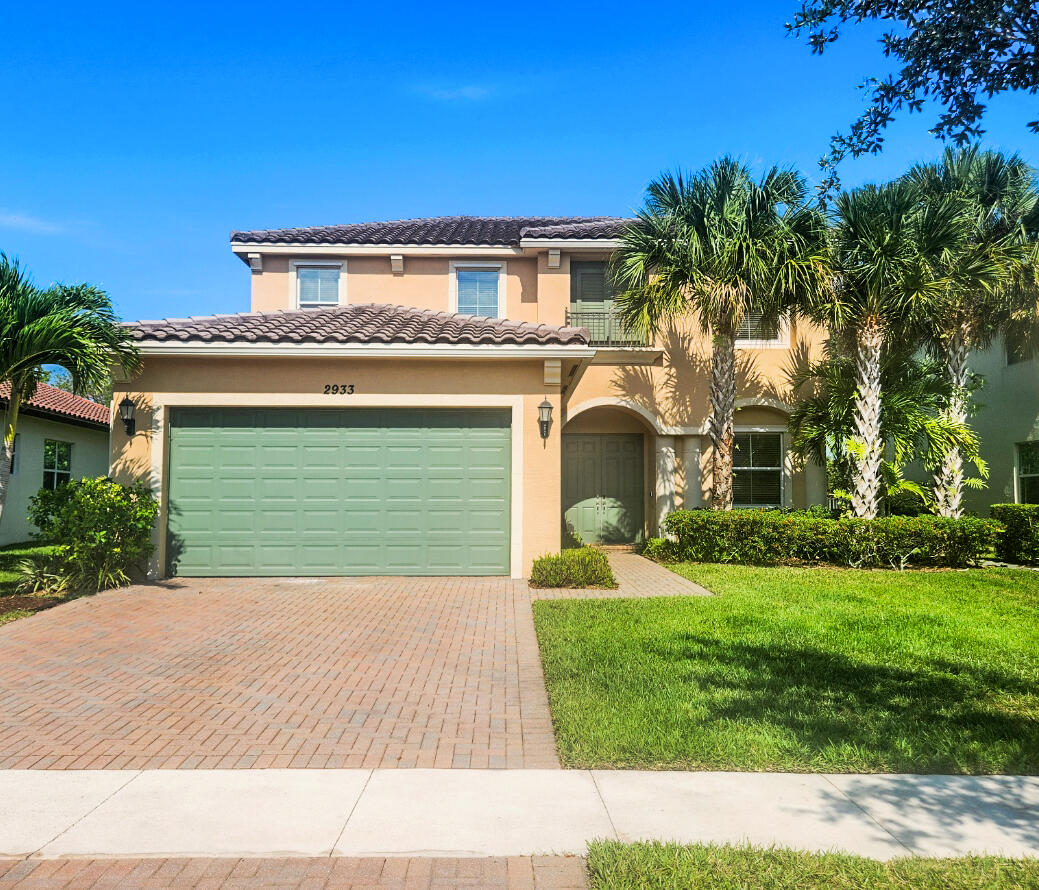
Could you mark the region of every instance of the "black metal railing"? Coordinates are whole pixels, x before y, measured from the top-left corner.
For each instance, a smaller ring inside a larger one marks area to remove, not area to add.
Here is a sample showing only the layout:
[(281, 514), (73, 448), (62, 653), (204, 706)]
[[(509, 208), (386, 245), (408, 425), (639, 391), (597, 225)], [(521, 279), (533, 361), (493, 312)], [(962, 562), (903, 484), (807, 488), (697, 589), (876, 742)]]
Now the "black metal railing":
[(617, 312), (610, 310), (577, 310), (567, 309), (566, 314), (566, 325), (587, 328), (590, 333), (590, 345), (612, 347), (643, 347), (649, 345), (648, 338), (627, 329)]

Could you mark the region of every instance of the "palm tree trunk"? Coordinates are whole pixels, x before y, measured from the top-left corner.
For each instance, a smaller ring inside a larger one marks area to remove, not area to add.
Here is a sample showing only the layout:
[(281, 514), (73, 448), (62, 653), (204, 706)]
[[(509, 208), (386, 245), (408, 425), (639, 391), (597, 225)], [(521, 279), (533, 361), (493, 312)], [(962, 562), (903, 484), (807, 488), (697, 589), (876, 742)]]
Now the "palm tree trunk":
[(1, 521), (9, 488), (11, 462), (13, 456), (16, 430), (21, 398), (13, 384), (7, 410), (5, 416), (3, 441), (0, 450), (0, 519)]
[[(967, 402), (969, 331), (966, 325), (960, 325), (946, 342), (946, 369), (953, 389), (945, 413), (949, 419), (960, 424), (967, 423)], [(962, 516), (963, 470), (963, 457), (958, 447), (953, 446), (946, 454), (940, 467), (934, 475), (934, 487), (935, 509), (939, 516), (958, 518)]]
[(735, 337), (731, 330), (720, 330), (714, 336), (712, 354), (712, 373), (710, 397), (711, 405), (711, 415), (709, 419), (709, 434), (712, 445), (712, 508), (720, 510), (732, 509), (732, 493), (735, 395), (736, 385), (735, 362)]
[(857, 447), (852, 452), (853, 474), (852, 511), (857, 518), (875, 519), (879, 508), (883, 446), (880, 425), (881, 391), (881, 356), (884, 339), (882, 326), (878, 317), (873, 316), (866, 319), (857, 332), (855, 418), (856, 435), (852, 438)]

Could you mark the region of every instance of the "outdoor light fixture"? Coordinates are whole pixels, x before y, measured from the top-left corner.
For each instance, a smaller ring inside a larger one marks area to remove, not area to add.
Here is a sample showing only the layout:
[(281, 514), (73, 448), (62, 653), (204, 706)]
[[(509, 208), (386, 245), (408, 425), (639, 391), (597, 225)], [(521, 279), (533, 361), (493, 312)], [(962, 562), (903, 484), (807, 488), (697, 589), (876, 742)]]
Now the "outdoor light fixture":
[(132, 437), (135, 433), (135, 421), (134, 417), (135, 409), (135, 403), (127, 396), (119, 403), (119, 415), (124, 424), (127, 437)]
[(546, 439), (548, 438), (552, 420), (552, 415), (553, 405), (546, 399), (538, 406), (539, 418), (539, 426), (541, 438)]

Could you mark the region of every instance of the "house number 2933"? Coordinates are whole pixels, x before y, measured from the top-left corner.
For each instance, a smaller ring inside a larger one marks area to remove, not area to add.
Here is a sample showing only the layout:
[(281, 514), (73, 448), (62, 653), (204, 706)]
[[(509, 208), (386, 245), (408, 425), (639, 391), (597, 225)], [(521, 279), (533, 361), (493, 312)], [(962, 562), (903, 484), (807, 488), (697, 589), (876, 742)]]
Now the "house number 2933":
[(355, 390), (355, 385), (351, 383), (347, 384), (324, 384), (324, 394), (354, 394)]

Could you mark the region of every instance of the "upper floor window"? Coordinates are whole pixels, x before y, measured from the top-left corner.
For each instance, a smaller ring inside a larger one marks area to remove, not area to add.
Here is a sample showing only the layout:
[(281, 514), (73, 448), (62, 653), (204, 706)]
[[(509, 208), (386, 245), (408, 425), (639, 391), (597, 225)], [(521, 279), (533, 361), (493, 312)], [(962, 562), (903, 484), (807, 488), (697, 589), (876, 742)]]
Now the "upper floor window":
[(71, 476), (71, 463), (72, 443), (58, 440), (44, 439), (43, 488), (54, 491), (59, 485), (69, 482)]
[(733, 502), (735, 506), (750, 507), (781, 507), (783, 500), (783, 450), (781, 433), (767, 433), (749, 432), (736, 434), (734, 438), (733, 471)]
[(602, 261), (571, 261), (571, 305), (574, 310), (596, 310), (609, 311), (613, 304), (613, 289), (607, 273), (606, 263)]
[(299, 309), (315, 309), (339, 304), (340, 266), (296, 265), (297, 305)]
[(760, 311), (752, 310), (744, 314), (740, 325), (736, 331), (735, 337), (737, 345), (750, 346), (769, 346), (785, 344), (785, 326), (783, 321), (766, 322)]
[(453, 268), (455, 295), (454, 308), (459, 314), (496, 318), (500, 316), (502, 266), (498, 264), (492, 265), (468, 265), (454, 264)]
[(1039, 504), (1039, 441), (1020, 443), (1017, 447), (1018, 503)]

